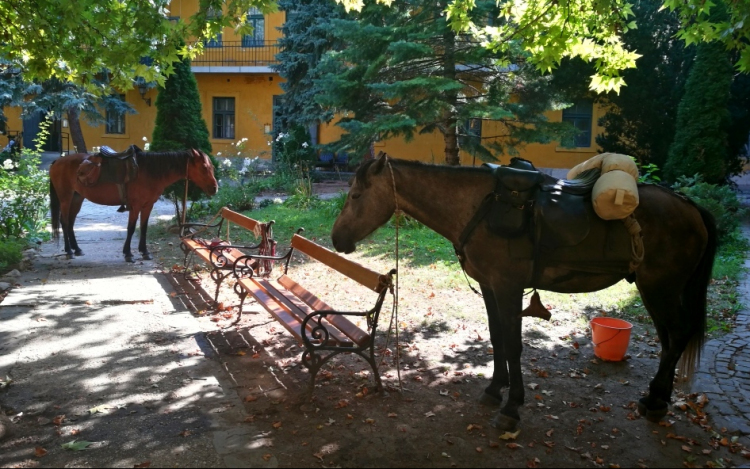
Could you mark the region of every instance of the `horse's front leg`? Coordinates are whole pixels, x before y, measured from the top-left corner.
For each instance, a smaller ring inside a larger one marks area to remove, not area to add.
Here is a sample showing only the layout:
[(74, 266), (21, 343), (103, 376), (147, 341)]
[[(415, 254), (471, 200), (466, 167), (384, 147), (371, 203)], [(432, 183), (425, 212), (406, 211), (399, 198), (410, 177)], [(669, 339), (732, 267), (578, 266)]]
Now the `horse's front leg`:
[(132, 208), (129, 213), (129, 216), (127, 228), (127, 234), (125, 242), (123, 248), (123, 252), (126, 262), (135, 262), (131, 251), (131, 243), (132, 237), (135, 231), (136, 223), (138, 218), (139, 212)]
[(84, 199), (80, 194), (74, 193), (70, 206), (68, 219), (69, 243), (69, 248), (72, 249), (75, 256), (83, 256), (83, 253), (78, 244), (75, 236), (74, 229), (75, 220), (81, 209)]
[(142, 208), (140, 216), (140, 228), (139, 251), (141, 253), (144, 260), (152, 260), (152, 257), (147, 247), (147, 237), (148, 223), (151, 211), (152, 211), (153, 205), (149, 206), (146, 206)]
[(508, 368), (509, 392), (507, 402), (492, 422), (493, 427), (503, 431), (515, 431), (517, 425), (520, 420), (519, 407), (523, 405), (525, 394), (524, 390), (521, 366), (522, 341), (521, 336), (522, 318), (520, 317), (522, 309), (523, 288), (493, 288), (497, 306), (497, 317), (502, 339), (502, 348)]
[(494, 370), (492, 380), (490, 384), (484, 391), (480, 399), (481, 404), (489, 406), (495, 406), (499, 407), (502, 403), (502, 389), (509, 386), (509, 379), (507, 363), (503, 347), (502, 327), (499, 319), (499, 315), (496, 298), (491, 288), (480, 285), (488, 316), (488, 322), (491, 342), (493, 347), (493, 352)]

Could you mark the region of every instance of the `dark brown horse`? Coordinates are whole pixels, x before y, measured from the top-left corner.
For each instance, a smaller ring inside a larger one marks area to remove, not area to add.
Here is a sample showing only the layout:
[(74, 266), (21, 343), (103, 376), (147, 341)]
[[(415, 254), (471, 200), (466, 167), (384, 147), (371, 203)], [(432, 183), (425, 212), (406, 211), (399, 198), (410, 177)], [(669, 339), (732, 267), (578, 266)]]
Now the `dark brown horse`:
[[(690, 375), (695, 367), (705, 335), (707, 285), (710, 279), (716, 247), (715, 223), (710, 213), (686, 199), (656, 185), (639, 185), (640, 203), (634, 214), (642, 229), (645, 257), (634, 273), (636, 285), (656, 327), (662, 346), (662, 353), (658, 371), (650, 384), (650, 393), (639, 401), (639, 411), (648, 418), (656, 421), (665, 415), (672, 393), (676, 366), (681, 359), (680, 372)], [(401, 161), (384, 156), (364, 164), (357, 172), (345, 204), (333, 227), (332, 242), (337, 251), (353, 252), (357, 243), (389, 220), (396, 207), (446, 238), (456, 246), (463, 231), (474, 215), (485, 197), (495, 189), (495, 179), (487, 168), (460, 168)], [(494, 376), (481, 398), (482, 403), (498, 405), (502, 403), (502, 388), (509, 387), (508, 400), (492, 423), (500, 430), (513, 430), (520, 419), (518, 410), (524, 401), (521, 364), (522, 341), (521, 330), (522, 297), (526, 287), (565, 293), (591, 292), (611, 286), (627, 275), (584, 272), (546, 265), (532, 283), (532, 261), (512, 258), (510, 240), (490, 233), (486, 223), (479, 223), (464, 248), (466, 272), (480, 284), (488, 314), (491, 339), (494, 350)]]
[[(145, 260), (151, 259), (146, 242), (148, 220), (154, 204), (167, 186), (186, 177), (197, 185), (209, 196), (214, 195), (219, 188), (214, 175), (214, 167), (207, 155), (200, 151), (194, 149), (177, 152), (141, 152), (137, 153), (138, 173), (135, 179), (127, 184), (127, 199), (130, 206), (126, 240), (122, 251), (127, 262), (134, 262), (130, 246), (137, 221), (140, 215), (140, 230), (139, 251)], [(65, 251), (69, 258), (84, 255), (76, 241), (73, 226), (85, 198), (99, 205), (119, 206), (122, 202), (116, 184), (96, 184), (89, 186), (82, 185), (77, 176), (77, 169), (87, 154), (73, 154), (61, 158), (55, 161), (50, 168), (50, 203), (52, 223), (55, 238), (59, 240), (59, 229), (61, 224), (64, 237)]]

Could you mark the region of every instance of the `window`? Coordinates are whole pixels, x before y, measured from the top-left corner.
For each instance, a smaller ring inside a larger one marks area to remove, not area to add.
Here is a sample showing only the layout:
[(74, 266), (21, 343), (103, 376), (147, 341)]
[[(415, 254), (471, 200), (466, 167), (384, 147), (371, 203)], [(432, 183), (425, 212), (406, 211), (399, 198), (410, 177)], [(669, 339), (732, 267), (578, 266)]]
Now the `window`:
[(222, 139), (235, 139), (235, 98), (213, 98), (213, 117), (214, 127), (213, 138)]
[[(215, 37), (207, 41), (204, 41), (204, 46), (208, 48), (222, 48), (222, 33), (218, 33)], [(215, 10), (214, 8), (210, 8), (207, 13), (207, 17), (210, 19), (216, 18), (220, 16), (220, 11)]]
[[(125, 134), (125, 112), (108, 108), (106, 111), (106, 134)], [(118, 95), (119, 99), (124, 102), (125, 100), (125, 95), (120, 94), (122, 95)]]
[(460, 146), (464, 147), (472, 153), (477, 147), (481, 145), (482, 125), (482, 119), (478, 118), (472, 118), (463, 121), (463, 128), (461, 131), (462, 134), (459, 142)]
[(264, 33), (265, 27), (265, 22), (263, 14), (257, 8), (253, 7), (250, 10), (247, 16), (248, 23), (252, 26), (253, 30), (251, 34), (242, 36), (242, 47), (261, 47), (265, 45), (265, 37)]
[(562, 117), (562, 121), (572, 124), (578, 132), (576, 136), (561, 142), (563, 147), (569, 148), (582, 147), (591, 147), (592, 130), (593, 100), (583, 99), (585, 100), (576, 100), (572, 106), (563, 110)]

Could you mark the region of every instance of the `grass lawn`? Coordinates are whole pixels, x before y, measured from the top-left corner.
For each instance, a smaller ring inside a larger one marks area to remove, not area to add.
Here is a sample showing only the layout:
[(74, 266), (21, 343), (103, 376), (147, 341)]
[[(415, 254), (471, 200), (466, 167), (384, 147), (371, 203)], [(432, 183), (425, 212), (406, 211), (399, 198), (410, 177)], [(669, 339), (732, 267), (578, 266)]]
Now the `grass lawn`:
[[(448, 328), (448, 324), (458, 320), (469, 327), (486, 327), (486, 314), (482, 300), (471, 292), (454, 254), (452, 245), (438, 234), (411, 220), (402, 220), (400, 225), (399, 260), (400, 316), (406, 324), (435, 331)], [(651, 322), (634, 285), (622, 281), (612, 287), (596, 292), (571, 295), (548, 292), (541, 292), (542, 302), (552, 309), (554, 321), (555, 311), (580, 315), (581, 327), (586, 329), (589, 318), (603, 313), (650, 326)], [(274, 237), (279, 241), (280, 253), (284, 251), (293, 233), (300, 227), (305, 227), (304, 236), (330, 248), (330, 230), (346, 197), (342, 195), (332, 200), (311, 202), (307, 199), (304, 204), (274, 204), (245, 213), (253, 218), (263, 221), (275, 220)], [(741, 307), (737, 291), (738, 283), (743, 271), (747, 241), (739, 233), (719, 249), (714, 268), (714, 278), (709, 289), (709, 337), (715, 337), (730, 331), (737, 313)], [(385, 272), (396, 266), (395, 251), (396, 241), (395, 218), (358, 245), (358, 249), (350, 257), (376, 271)], [(342, 294), (342, 306), (355, 306), (346, 304), (351, 295)], [(318, 272), (322, 280), (328, 281), (326, 272)], [(344, 292), (350, 291), (348, 286), (339, 288)], [(247, 234), (246, 242), (253, 235)]]

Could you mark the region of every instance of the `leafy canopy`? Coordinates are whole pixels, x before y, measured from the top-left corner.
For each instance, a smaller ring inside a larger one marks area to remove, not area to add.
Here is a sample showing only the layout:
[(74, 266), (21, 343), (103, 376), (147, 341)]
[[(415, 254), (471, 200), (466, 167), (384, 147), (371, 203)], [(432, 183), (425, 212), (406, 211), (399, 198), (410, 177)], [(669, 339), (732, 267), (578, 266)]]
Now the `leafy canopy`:
[[(637, 27), (631, 5), (627, 0), (507, 0), (498, 2), (500, 13), (492, 25), (480, 26), (472, 21), (470, 13), (476, 6), (476, 0), (451, 0), (444, 10), (454, 29), (478, 36), (492, 51), (503, 52), (519, 45), (531, 55), (529, 59), (539, 70), (548, 71), (555, 68), (564, 57), (579, 57), (593, 63), (595, 71), (590, 86), (595, 91), (618, 91), (624, 83), (621, 71), (635, 66), (639, 54), (627, 50), (621, 39), (622, 34)], [(726, 47), (740, 52), (737, 67), (742, 71), (750, 71), (750, 20), (750, 1), (700, 0), (664, 0), (663, 7), (676, 12), (681, 22), (681, 28), (677, 35), (688, 43), (717, 40), (723, 42)], [(718, 2), (727, 4), (728, 19), (716, 20), (710, 17), (711, 8)], [(361, 10), (364, 0), (336, 0), (348, 9)], [(389, 6), (393, 0), (376, 0)]]
[(250, 30), (246, 14), (251, 7), (257, 7), (264, 13), (270, 13), (276, 9), (275, 0), (200, 0), (198, 11), (189, 18), (170, 18), (169, 0), (33, 0), (0, 1), (0, 55), (23, 73), (27, 81), (55, 78), (86, 86), (90, 91), (104, 93), (106, 87), (95, 81), (95, 76), (106, 69), (111, 75), (112, 85), (121, 89), (131, 89), (134, 77), (141, 77), (148, 81), (155, 81), (163, 87), (166, 76), (173, 72), (173, 64), (182, 55), (194, 58), (202, 49), (202, 41), (213, 37), (227, 27), (235, 27), (241, 34)]

